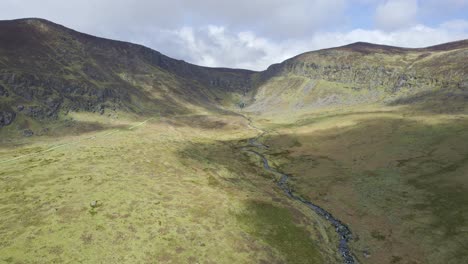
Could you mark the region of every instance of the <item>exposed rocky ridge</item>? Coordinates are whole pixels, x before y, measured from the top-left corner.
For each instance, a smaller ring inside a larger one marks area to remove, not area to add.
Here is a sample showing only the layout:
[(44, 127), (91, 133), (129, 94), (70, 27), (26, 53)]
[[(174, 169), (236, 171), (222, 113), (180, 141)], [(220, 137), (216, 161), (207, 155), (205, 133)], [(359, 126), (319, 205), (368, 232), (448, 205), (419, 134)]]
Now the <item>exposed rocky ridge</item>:
[(315, 79), (320, 78), (332, 81), (337, 81), (368, 85), (382, 85), (398, 87), (406, 83), (410, 84), (409, 80), (414, 79), (419, 81), (411, 85), (430, 85), (466, 87), (468, 67), (464, 60), (468, 57), (468, 40), (467, 40), (419, 49), (409, 49), (365, 43), (356, 43), (341, 47), (305, 53), (270, 67), (263, 74), (265, 80), (278, 75), (290, 73)]
[(249, 103), (249, 97), (255, 97), (250, 102), (251, 110), (266, 111), (273, 109), (282, 110), (281, 103), (295, 109), (300, 108), (367, 103), (380, 101), (391, 104), (418, 102), (428, 94), (436, 98), (435, 90), (445, 94), (441, 97), (463, 100), (468, 89), (468, 40), (455, 42), (419, 49), (409, 49), (360, 42), (340, 47), (305, 53), (271, 66), (265, 71), (259, 73), (247, 70), (203, 67), (170, 58), (158, 52), (140, 45), (100, 38), (78, 32), (42, 19), (22, 19), (0, 22), (0, 101), (3, 118), (0, 127), (10, 124), (19, 116), (36, 119), (57, 118), (60, 112), (77, 111), (87, 111), (103, 113), (109, 110), (122, 110), (136, 112), (188, 113), (191, 106), (207, 109), (217, 109), (225, 101), (234, 103), (235, 98), (243, 97), (241, 104)]
[[(313, 95), (313, 88), (301, 95), (310, 98), (305, 104), (319, 106), (322, 101), (333, 97), (341, 100), (330, 100), (330, 104), (359, 103), (384, 101), (388, 102), (436, 89), (441, 93), (448, 92), (456, 96), (464, 94), (468, 89), (468, 40), (465, 40), (426, 48), (410, 49), (364, 43), (359, 42), (341, 47), (310, 52), (302, 54), (278, 64), (273, 65), (259, 75), (260, 85), (256, 97), (255, 110), (267, 110), (271, 94), (275, 94), (276, 99), (286, 97), (285, 92), (296, 93), (303, 90), (309, 85), (315, 86), (319, 80), (334, 83), (325, 95)], [(284, 79), (288, 79), (289, 83), (296, 78), (302, 79), (294, 84), (285, 84)], [(285, 104), (294, 104), (294, 99), (289, 98), (283, 100)], [(331, 90), (336, 89), (336, 94)], [(297, 102), (302, 101), (297, 97)]]
[[(214, 110), (224, 95), (232, 93), (243, 94), (252, 88), (252, 71), (231, 69), (203, 67), (172, 59), (158, 52), (139, 45), (100, 38), (78, 32), (42, 19), (22, 19), (9, 21), (0, 21), (0, 101), (4, 109), (14, 113), (20, 105), (25, 109), (17, 112), (22, 115), (37, 119), (56, 118), (61, 111), (90, 111), (103, 113), (107, 109), (121, 109), (139, 112), (152, 111), (175, 113), (187, 112), (186, 106), (190, 104)], [(10, 124), (12, 122), (3, 122), (1, 126)]]
[[(232, 91), (241, 90), (251, 87), (249, 77), (254, 72), (249, 70), (205, 67), (191, 64), (181, 60), (175, 60), (149, 48), (136, 44), (97, 37), (75, 31), (43, 19), (21, 19), (9, 21), (0, 21), (0, 45), (11, 54), (20, 51), (20, 61), (14, 61), (20, 70), (32, 69), (31, 66), (51, 70), (67, 73), (63, 67), (75, 63), (80, 63), (86, 76), (94, 80), (110, 78), (113, 71), (124, 69), (139, 73), (146, 73), (156, 67), (163, 69), (180, 77), (190, 78), (217, 88), (227, 89)], [(55, 61), (53, 69), (47, 64), (41, 64), (35, 60), (32, 66), (27, 59), (38, 59), (44, 59), (48, 62)], [(93, 59), (97, 65), (86, 61), (87, 57)], [(12, 61), (8, 60), (10, 66), (15, 66)]]
[(8, 125), (12, 123), (16, 115), (16, 113), (12, 111), (0, 111), (0, 127)]
[(364, 53), (374, 52), (389, 53), (419, 52), (441, 51), (456, 50), (454, 49), (466, 48), (468, 45), (468, 40), (459, 40), (461, 41), (456, 41), (427, 47), (423, 48), (408, 48), (385, 45), (376, 44), (364, 42), (358, 42), (339, 47), (335, 48), (330, 49), (340, 49), (345, 50), (360, 51)]

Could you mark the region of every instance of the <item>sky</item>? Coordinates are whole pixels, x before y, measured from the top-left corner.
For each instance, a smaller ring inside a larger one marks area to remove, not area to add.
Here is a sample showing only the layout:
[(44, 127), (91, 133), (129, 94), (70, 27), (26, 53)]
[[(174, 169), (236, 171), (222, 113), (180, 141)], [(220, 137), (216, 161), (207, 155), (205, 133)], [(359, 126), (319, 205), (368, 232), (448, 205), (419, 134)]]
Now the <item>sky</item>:
[(212, 0), (31, 0), (1, 0), (0, 20), (33, 17), (43, 18), (79, 31), (98, 36), (141, 44), (161, 52), (171, 57), (204, 66), (239, 68), (258, 70), (264, 70), (270, 65), (307, 51), (339, 46), (359, 41), (406, 47), (423, 47), (468, 38), (468, 0), (238, 0), (232, 1)]

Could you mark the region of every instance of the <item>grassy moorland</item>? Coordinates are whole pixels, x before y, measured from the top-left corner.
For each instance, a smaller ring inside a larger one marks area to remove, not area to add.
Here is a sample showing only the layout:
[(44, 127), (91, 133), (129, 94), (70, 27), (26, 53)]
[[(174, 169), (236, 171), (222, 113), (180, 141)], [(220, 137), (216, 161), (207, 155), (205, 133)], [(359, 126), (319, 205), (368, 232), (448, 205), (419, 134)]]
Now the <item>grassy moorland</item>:
[(291, 176), (289, 182), (295, 193), (327, 210), (350, 227), (357, 238), (351, 244), (358, 260), (363, 263), (460, 263), (468, 261), (466, 246), (468, 234), (468, 173), (468, 118), (467, 40), (419, 49), (409, 49), (364, 43), (355, 43), (346, 46), (305, 53), (269, 67), (267, 71), (259, 73), (258, 86), (252, 93), (245, 111), (257, 126), (266, 132), (260, 140), (271, 148), (261, 150), (277, 169)]
[[(9, 135), (0, 148), (0, 205), (0, 260), (6, 263), (118, 262), (130, 263), (339, 263), (336, 234), (329, 224), (301, 204), (287, 198), (275, 185), (275, 176), (264, 171), (258, 158), (242, 151), (248, 139), (260, 133), (248, 126), (247, 120), (239, 116), (214, 114), (187, 115), (172, 117), (139, 118), (121, 112), (118, 119), (93, 114), (70, 113), (66, 122), (51, 124), (47, 135), (26, 138)], [(274, 167), (292, 176), (290, 183), (296, 193), (322, 207), (350, 226), (355, 236), (351, 246), (357, 260), (362, 263), (458, 263), (468, 257), (463, 246), (466, 242), (468, 201), (466, 180), (468, 150), (463, 142), (467, 141), (468, 118), (464, 113), (430, 114), (405, 107), (369, 107), (321, 110), (294, 115), (252, 115), (254, 124), (268, 132), (260, 140), (271, 148), (262, 150)]]
[(84, 113), (69, 115), (74, 120), (65, 128), (56, 128), (54, 136), (38, 136), (3, 142), (0, 148), (0, 262), (5, 263), (204, 263), (336, 263), (341, 261), (336, 252), (337, 237), (327, 224), (311, 212), (285, 197), (276, 187), (271, 176), (263, 172), (256, 159), (240, 151), (239, 141), (256, 135), (257, 131), (248, 128), (245, 119), (236, 116), (206, 115), (181, 116), (170, 118), (138, 119), (122, 114), (118, 120)]
[[(325, 208), (350, 226), (356, 237), (352, 246), (359, 261), (363, 263), (460, 263), (468, 261), (468, 253), (465, 246), (468, 241), (468, 148), (464, 142), (468, 142), (468, 116), (463, 112), (436, 114), (421, 110), (422, 106), (407, 107), (362, 106), (336, 109), (330, 108), (313, 112), (298, 114), (256, 116), (256, 122), (269, 132), (260, 140), (270, 147), (265, 153), (275, 166), (291, 176), (290, 184), (297, 193)], [(431, 109), (438, 109), (436, 105), (432, 105)]]
[[(237, 69), (202, 67), (171, 58), (143, 46), (90, 36), (41, 19), (0, 20), (0, 263), (344, 263), (338, 248), (339, 238), (331, 224), (297, 200), (289, 199), (276, 183), (278, 176), (263, 170), (263, 160), (245, 149), (253, 149), (267, 158), (274, 171), (287, 173), (295, 197), (302, 197), (325, 209), (351, 229), (355, 238), (350, 245), (357, 263), (455, 264), (468, 262), (468, 177), (468, 63), (468, 39), (420, 49), (410, 49), (363, 43), (304, 53), (259, 72)], [(254, 146), (250, 140), (262, 134), (258, 141), (270, 147)]]

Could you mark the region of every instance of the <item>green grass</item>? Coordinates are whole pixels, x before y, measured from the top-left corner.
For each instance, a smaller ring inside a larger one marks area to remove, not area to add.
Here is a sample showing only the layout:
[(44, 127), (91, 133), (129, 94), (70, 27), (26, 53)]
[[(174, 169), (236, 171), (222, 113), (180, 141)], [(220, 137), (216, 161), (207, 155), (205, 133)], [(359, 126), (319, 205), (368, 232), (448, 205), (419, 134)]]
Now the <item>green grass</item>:
[[(270, 148), (264, 151), (272, 166), (292, 175), (289, 182), (297, 195), (313, 201), (350, 226), (356, 237), (351, 246), (360, 263), (468, 263), (467, 239), (468, 171), (466, 87), (466, 48), (443, 51), (416, 50), (404, 51), (363, 44), (302, 54), (261, 73), (199, 67), (171, 60), (144, 48), (86, 37), (86, 41), (75, 33), (40, 20), (27, 20), (4, 32), (5, 46), (0, 51), (1, 63), (7, 71), (3, 73), (10, 96), (0, 98), (1, 109), (16, 109), (17, 105), (47, 107), (50, 98), (63, 99), (56, 119), (27, 117), (24, 109), (12, 125), (0, 129), (0, 262), (13, 263), (342, 263), (336, 248), (338, 237), (329, 224), (301, 204), (288, 198), (276, 187), (274, 175), (265, 172), (259, 159), (242, 151), (248, 139), (259, 135), (242, 117), (227, 114), (227, 109), (237, 109), (245, 102), (244, 113), (251, 113), (256, 126), (262, 126), (268, 133), (262, 139)], [(158, 113), (168, 117), (128, 129)], [(28, 138), (21, 136), (24, 129), (33, 129), (35, 136)], [(107, 88), (115, 93), (101, 97), (97, 92)], [(9, 47), (20, 36), (24, 45)], [(86, 112), (65, 114), (70, 108)], [(103, 116), (88, 112), (101, 110), (104, 105)], [(64, 87), (81, 87), (75, 93)], [(371, 257), (363, 257), (361, 251), (370, 251)], [(35, 33), (18, 36), (24, 29)]]
[[(281, 201), (283, 207), (274, 206), (257, 212), (273, 228), (279, 228), (277, 224), (284, 221), (283, 227), (297, 238), (296, 243), (299, 260), (314, 251), (317, 260), (323, 254), (326, 259), (337, 260), (333, 232), (323, 227), (308, 211), (301, 212), (277, 190), (271, 179), (239, 149), (239, 142), (257, 133), (247, 129), (243, 118), (230, 116), (200, 115), (155, 119), (133, 129), (127, 129), (145, 121), (120, 114), (120, 119), (111, 119), (97, 115), (81, 113), (73, 115), (74, 125), (55, 129), (54, 136), (38, 136), (0, 146), (0, 162), (23, 155), (27, 156), (0, 165), (0, 262), (23, 263), (53, 263), (74, 262), (97, 263), (237, 263), (277, 263), (290, 258), (292, 247), (285, 245), (288, 251), (277, 249), (278, 243), (284, 235), (293, 244), (292, 236), (283, 232), (272, 236), (267, 241), (250, 233), (260, 222), (250, 227), (232, 212), (243, 213), (250, 200)], [(99, 126), (80, 126), (80, 124), (99, 124)], [(47, 152), (52, 146), (65, 145)], [(97, 201), (97, 207), (90, 206), (91, 201)], [(269, 220), (270, 215), (279, 218)], [(326, 237), (322, 243), (317, 242)]]
[[(0, 172), (0, 260), (6, 262), (27, 262), (32, 259), (42, 262), (82, 262), (165, 263), (176, 262), (257, 263), (334, 263), (340, 261), (336, 248), (338, 239), (332, 228), (319, 217), (300, 204), (286, 198), (274, 183), (274, 176), (264, 171), (259, 160), (241, 151), (247, 139), (257, 135), (259, 131), (248, 129), (246, 120), (235, 116), (195, 114), (151, 120), (133, 129), (127, 129), (144, 121), (123, 113), (114, 119), (92, 114), (73, 113), (71, 125), (55, 128), (53, 136), (39, 136), (7, 143), (0, 148), (0, 161), (24, 155), (30, 155), (2, 165)], [(351, 245), (361, 263), (423, 262), (430, 258), (433, 263), (455, 263), (466, 258), (467, 198), (466, 179), (467, 149), (461, 142), (468, 141), (468, 123), (463, 115), (428, 115), (411, 113), (399, 108), (374, 109), (368, 108), (320, 112), (277, 118), (258, 116), (254, 124), (264, 126), (269, 132), (262, 140), (271, 148), (264, 151), (273, 166), (291, 175), (290, 183), (297, 194), (315, 202), (349, 225), (357, 238)], [(364, 258), (358, 253), (367, 249), (372, 257)], [(51, 151), (43, 151), (62, 144), (68, 144)], [(90, 207), (91, 201), (98, 201), (98, 206)]]
[(294, 222), (289, 211), (285, 208), (278, 207), (268, 203), (252, 201), (248, 203), (246, 208), (242, 214), (236, 216), (247, 231), (247, 232), (263, 241), (281, 253), (286, 263), (323, 263), (318, 247), (315, 245), (315, 241), (310, 237), (308, 232), (305, 228), (297, 226)]
[(289, 116), (289, 124), (280, 114), (276, 119), (269, 115), (267, 120), (259, 115), (258, 120), (270, 132), (262, 140), (271, 147), (266, 153), (276, 167), (293, 176), (290, 182), (299, 194), (321, 205), (350, 226), (359, 239), (352, 244), (356, 252), (366, 248), (373, 255), (369, 258), (357, 257), (364, 263), (392, 263), (396, 258), (404, 262), (456, 263), (467, 258), (467, 252), (463, 245), (467, 243), (466, 232), (468, 225), (467, 167), (467, 148), (462, 142), (468, 141), (468, 124), (465, 114), (429, 115), (404, 108), (370, 109), (357, 109), (349, 108), (341, 111), (319, 112), (308, 115)]

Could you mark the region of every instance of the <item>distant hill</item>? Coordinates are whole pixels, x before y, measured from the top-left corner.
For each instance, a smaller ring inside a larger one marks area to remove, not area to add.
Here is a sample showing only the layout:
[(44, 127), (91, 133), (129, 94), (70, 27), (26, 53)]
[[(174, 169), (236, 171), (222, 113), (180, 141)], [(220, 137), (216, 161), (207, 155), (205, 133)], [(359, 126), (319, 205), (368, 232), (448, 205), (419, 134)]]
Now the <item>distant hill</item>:
[(319, 108), (335, 105), (352, 105), (366, 103), (403, 104), (416, 103), (423, 103), (427, 106), (433, 106), (432, 101), (445, 101), (449, 100), (456, 109), (447, 109), (447, 104), (439, 111), (453, 111), (464, 106), (468, 99), (468, 40), (463, 40), (430, 47), (413, 49), (396, 47), (359, 42), (344, 46), (305, 53), (271, 66), (265, 71), (260, 74), (260, 83), (250, 109), (260, 111), (278, 111)]
[(100, 38), (78, 32), (42, 19), (19, 19), (21, 20), (0, 21), (0, 126), (11, 124), (18, 115), (36, 120), (45, 120), (58, 117), (61, 112), (74, 111), (106, 112), (116, 110), (123, 110), (143, 114), (150, 112), (170, 113), (188, 113), (194, 108), (216, 109), (228, 94), (242, 94), (252, 87), (251, 82), (252, 71), (231, 69), (202, 67), (170, 58), (158, 52), (139, 45)]
[(78, 32), (42, 19), (21, 19), (0, 22), (0, 127), (12, 124), (18, 118), (40, 121), (58, 118), (61, 114), (70, 111), (85, 111), (103, 113), (122, 110), (140, 114), (150, 113), (179, 114), (201, 110), (206, 111), (217, 111), (226, 106), (244, 105), (255, 111), (282, 111), (319, 108), (334, 105), (350, 105), (367, 103), (405, 104), (437, 100), (466, 101), (468, 86), (468, 40), (459, 41), (420, 49), (401, 48), (360, 42), (344, 46), (305, 53), (271, 66), (263, 72), (235, 69), (202, 67), (168, 57), (158, 52), (140, 45), (100, 38)]

